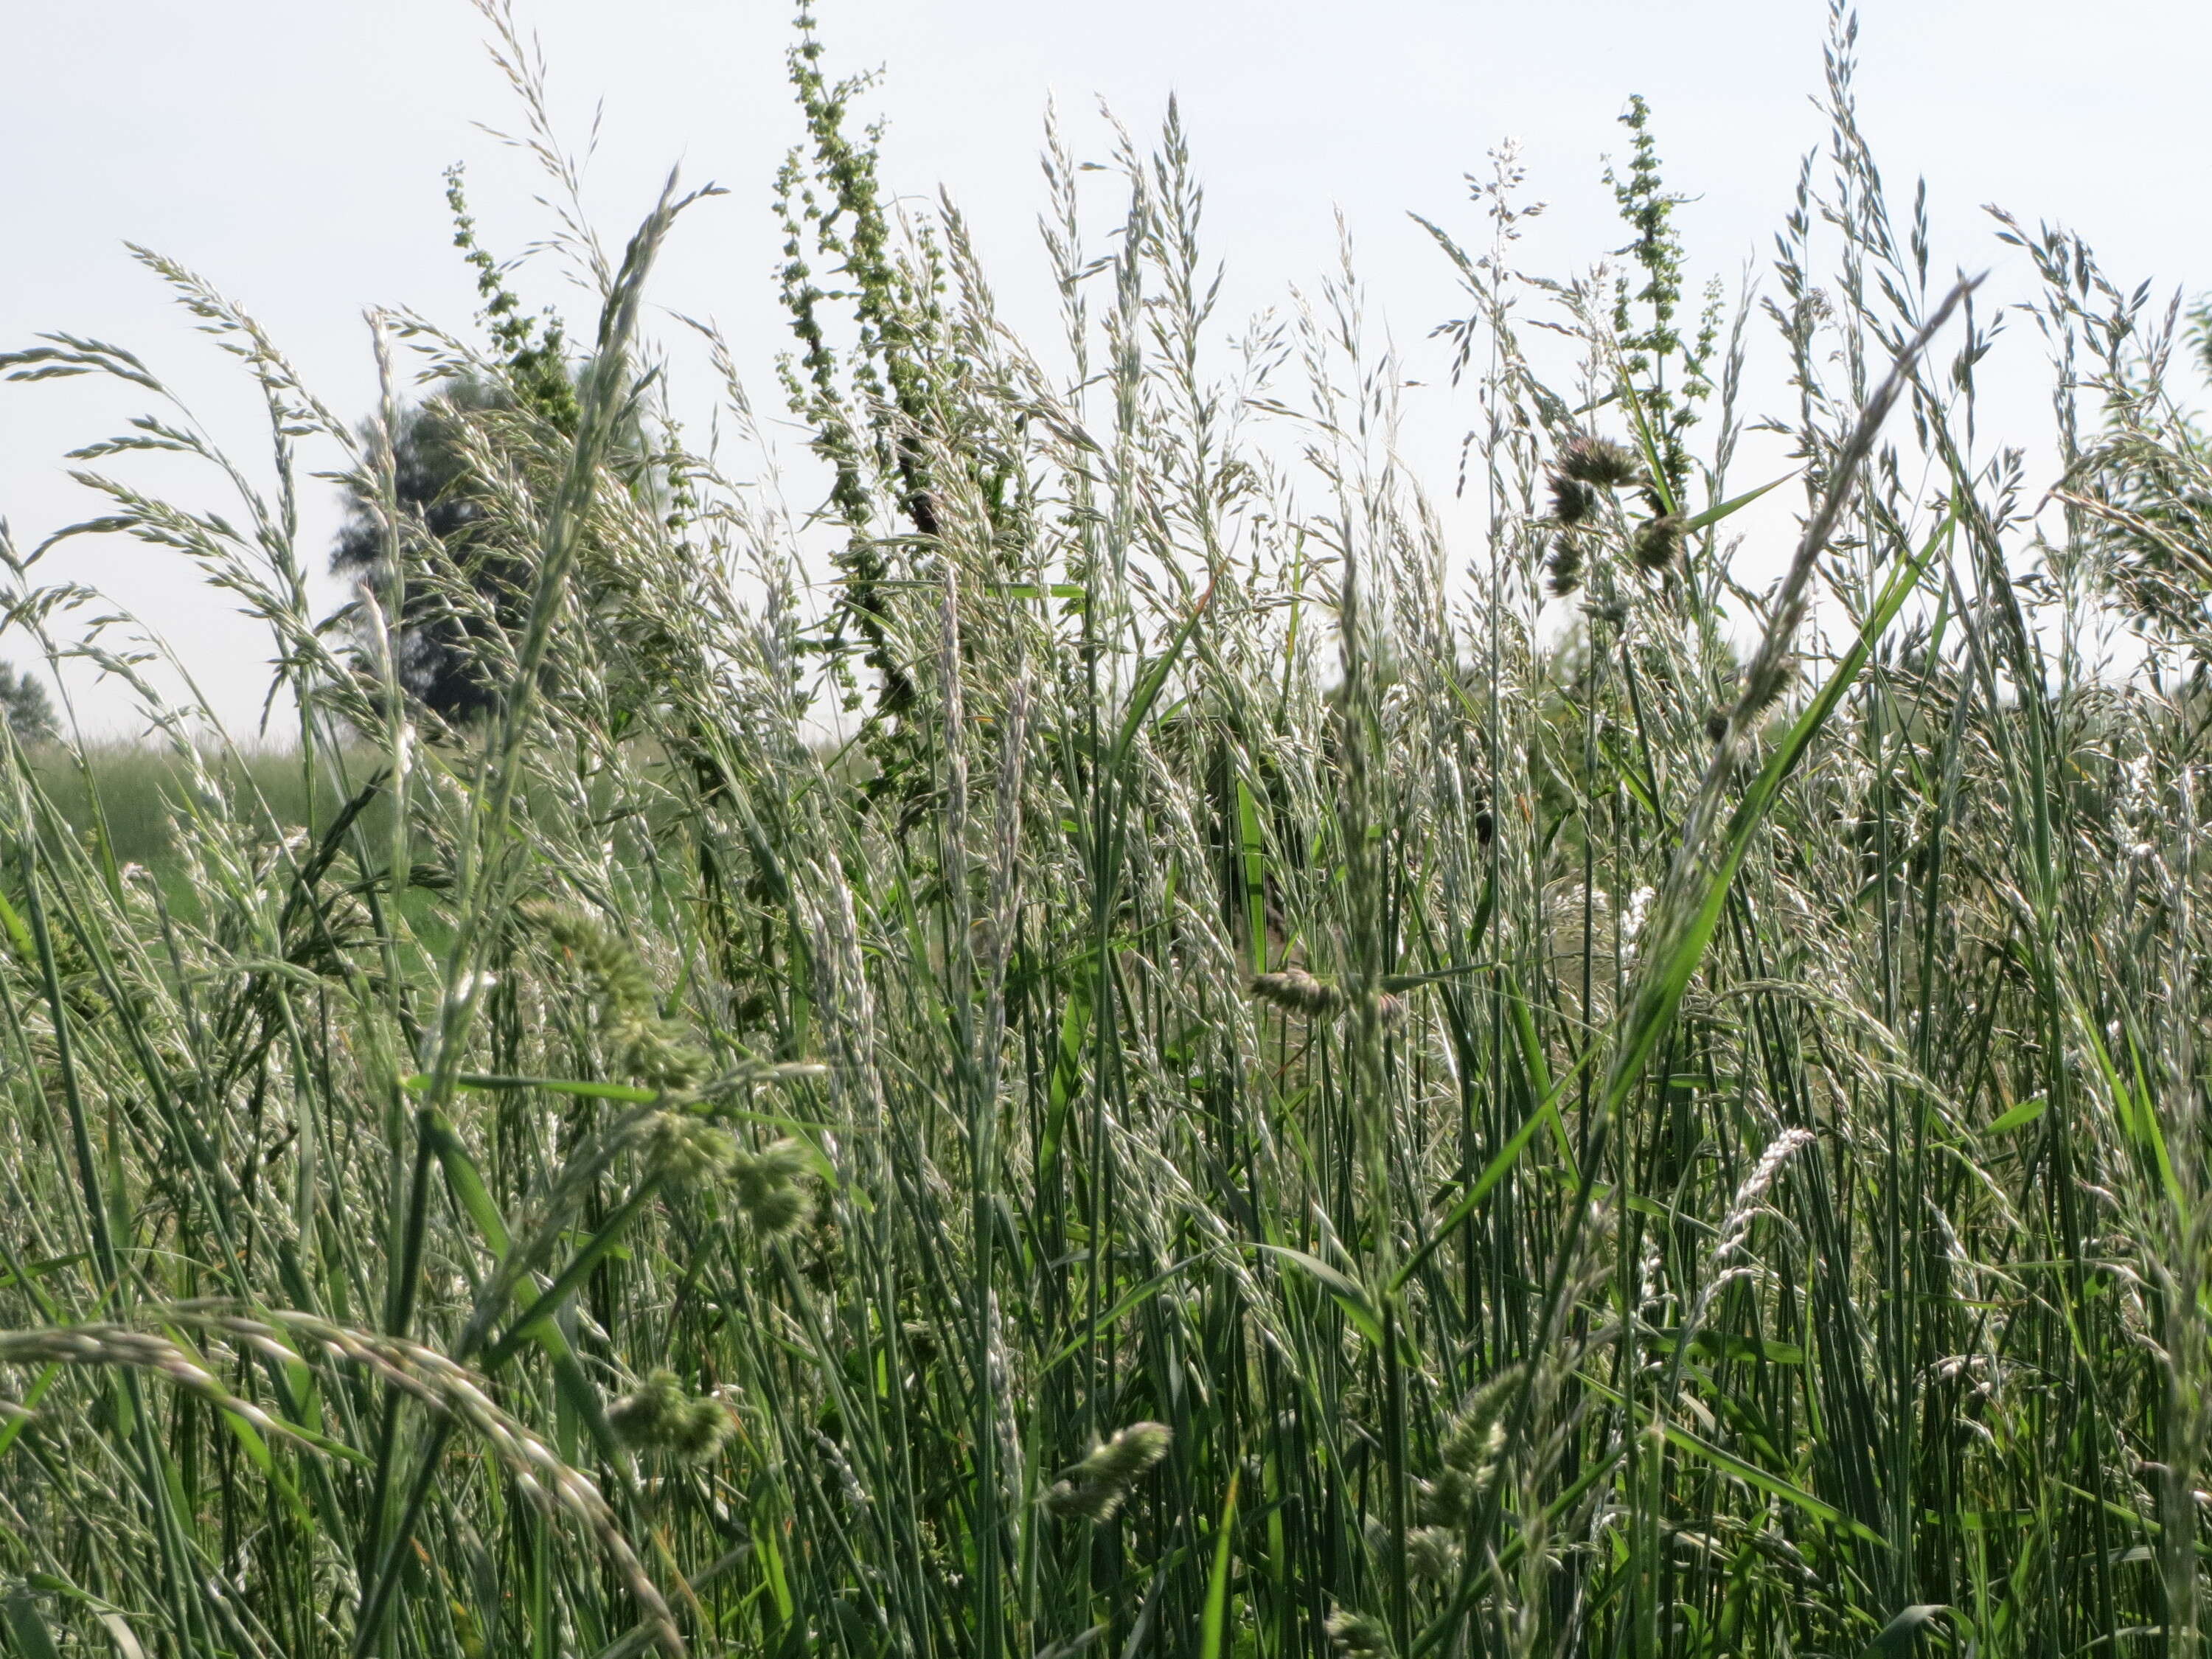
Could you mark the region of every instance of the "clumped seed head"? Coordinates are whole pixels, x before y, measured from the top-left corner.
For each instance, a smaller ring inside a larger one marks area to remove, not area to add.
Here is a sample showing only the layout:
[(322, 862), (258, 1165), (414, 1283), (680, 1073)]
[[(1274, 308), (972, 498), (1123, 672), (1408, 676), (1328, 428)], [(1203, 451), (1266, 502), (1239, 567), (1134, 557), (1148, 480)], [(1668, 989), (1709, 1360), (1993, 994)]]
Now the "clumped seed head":
[(757, 1234), (768, 1240), (786, 1236), (803, 1223), (811, 1211), (811, 1200), (800, 1182), (807, 1167), (805, 1150), (797, 1142), (785, 1139), (757, 1152), (738, 1152), (732, 1166), (732, 1187), (738, 1202)]
[(710, 1397), (691, 1395), (674, 1371), (661, 1368), (653, 1371), (635, 1390), (614, 1402), (608, 1409), (607, 1420), (619, 1439), (639, 1450), (664, 1450), (685, 1462), (698, 1462), (714, 1455), (732, 1427), (726, 1407)]
[(1447, 1466), (1432, 1480), (1418, 1484), (1418, 1513), (1427, 1524), (1449, 1527), (1464, 1523), (1477, 1491), (1475, 1481), (1464, 1471)]
[(1389, 1651), (1388, 1633), (1381, 1620), (1372, 1615), (1340, 1608), (1329, 1616), (1325, 1626), (1334, 1648), (1346, 1659), (1377, 1659)]
[(729, 1133), (688, 1113), (672, 1109), (654, 1112), (640, 1132), (640, 1146), (648, 1166), (678, 1188), (696, 1187), (718, 1180), (731, 1170), (740, 1154)]
[(1585, 434), (1571, 440), (1560, 449), (1558, 465), (1566, 477), (1602, 489), (1613, 489), (1640, 483), (1645, 475), (1638, 457), (1625, 446), (1600, 437)]

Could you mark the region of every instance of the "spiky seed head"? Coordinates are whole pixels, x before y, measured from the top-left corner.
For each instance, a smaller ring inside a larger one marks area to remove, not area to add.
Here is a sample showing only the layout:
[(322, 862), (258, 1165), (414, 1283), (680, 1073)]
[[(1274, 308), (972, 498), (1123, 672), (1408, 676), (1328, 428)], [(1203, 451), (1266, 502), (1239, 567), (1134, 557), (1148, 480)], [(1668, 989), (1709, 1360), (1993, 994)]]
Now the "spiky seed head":
[(1766, 672), (1754, 671), (1746, 676), (1743, 691), (1747, 713), (1753, 714), (1763, 712), (1781, 698), (1795, 678), (1796, 664), (1793, 659), (1785, 659)]
[(1346, 1659), (1378, 1659), (1389, 1650), (1388, 1633), (1381, 1620), (1371, 1615), (1340, 1608), (1329, 1615), (1325, 1626), (1332, 1644)]
[(754, 1168), (771, 1182), (787, 1182), (797, 1181), (808, 1172), (810, 1163), (806, 1147), (795, 1139), (785, 1138), (772, 1143), (754, 1156)]
[(1431, 1480), (1420, 1482), (1418, 1493), (1418, 1511), (1425, 1523), (1451, 1528), (1463, 1523), (1467, 1519), (1475, 1492), (1475, 1483), (1467, 1473), (1447, 1466)]
[(1126, 1489), (1070, 1480), (1060, 1480), (1049, 1486), (1040, 1501), (1048, 1511), (1061, 1517), (1099, 1522), (1110, 1519), (1118, 1510), (1126, 1495)]
[(1504, 1437), (1500, 1419), (1521, 1377), (1521, 1367), (1516, 1364), (1502, 1367), (1472, 1393), (1443, 1437), (1439, 1449), (1446, 1468), (1473, 1477), (1480, 1474), (1504, 1449)]
[(728, 1172), (740, 1154), (728, 1133), (685, 1112), (671, 1109), (654, 1112), (641, 1131), (641, 1146), (649, 1167), (678, 1188), (695, 1187), (717, 1179)]
[(805, 1221), (811, 1207), (806, 1191), (793, 1184), (785, 1184), (762, 1192), (753, 1201), (744, 1206), (748, 1218), (757, 1233), (766, 1238), (779, 1238), (794, 1231)]
[(677, 1457), (686, 1462), (702, 1462), (717, 1452), (732, 1431), (732, 1425), (729, 1412), (719, 1401), (704, 1396), (690, 1400), (669, 1428), (667, 1448)]
[(1156, 1422), (1141, 1422), (1125, 1428), (1094, 1449), (1047, 1491), (1042, 1501), (1047, 1509), (1056, 1515), (1097, 1522), (1110, 1519), (1119, 1510), (1136, 1481), (1164, 1458), (1173, 1437), (1168, 1426)]
[(1172, 1442), (1172, 1431), (1165, 1425), (1146, 1420), (1124, 1428), (1094, 1449), (1072, 1471), (1078, 1479), (1109, 1481), (1127, 1486), (1148, 1471), (1164, 1458)]
[(1679, 560), (1686, 537), (1685, 520), (1677, 514), (1662, 514), (1642, 522), (1631, 536), (1630, 552), (1635, 562), (1644, 570), (1656, 573), (1669, 568)]
[(1572, 526), (1586, 524), (1596, 516), (1599, 507), (1599, 494), (1590, 484), (1561, 473), (1553, 473), (1550, 479), (1553, 519), (1560, 525)]
[(1615, 489), (1641, 482), (1644, 472), (1638, 455), (1623, 445), (1590, 434), (1571, 439), (1559, 451), (1559, 462), (1561, 471), (1569, 478), (1602, 489)]

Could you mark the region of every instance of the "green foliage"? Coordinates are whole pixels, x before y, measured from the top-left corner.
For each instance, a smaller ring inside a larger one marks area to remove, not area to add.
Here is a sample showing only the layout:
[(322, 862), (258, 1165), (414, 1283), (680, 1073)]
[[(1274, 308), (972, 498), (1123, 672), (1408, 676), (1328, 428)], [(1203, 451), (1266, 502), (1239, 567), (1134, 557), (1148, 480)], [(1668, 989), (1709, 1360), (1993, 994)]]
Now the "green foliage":
[(1668, 509), (1686, 498), (1692, 465), (1686, 443), (1701, 404), (1713, 391), (1711, 375), (1723, 314), (1717, 281), (1709, 285), (1695, 336), (1686, 341), (1676, 324), (1682, 300), (1684, 250), (1672, 216), (1685, 199), (1664, 188), (1648, 102), (1637, 94), (1619, 120), (1632, 135), (1632, 159), (1625, 178), (1607, 169), (1620, 217), (1634, 233), (1634, 240), (1619, 252), (1630, 258), (1640, 275), (1640, 287), (1626, 276), (1617, 280), (1613, 317), (1624, 381), (1621, 396), (1633, 406), (1666, 495), (1659, 505)]

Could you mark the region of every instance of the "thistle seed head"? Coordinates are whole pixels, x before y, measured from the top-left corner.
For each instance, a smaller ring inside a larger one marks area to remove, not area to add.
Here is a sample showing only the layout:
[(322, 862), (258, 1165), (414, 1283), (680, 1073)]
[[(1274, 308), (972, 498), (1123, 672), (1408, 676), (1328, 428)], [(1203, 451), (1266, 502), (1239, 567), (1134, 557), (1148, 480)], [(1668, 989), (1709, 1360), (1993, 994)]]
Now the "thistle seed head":
[(1588, 483), (1561, 473), (1553, 473), (1550, 480), (1553, 506), (1552, 517), (1559, 525), (1575, 526), (1588, 523), (1596, 516), (1599, 506), (1599, 497), (1596, 490)]
[(1564, 597), (1574, 592), (1581, 584), (1583, 562), (1583, 550), (1578, 538), (1570, 535), (1561, 535), (1554, 539), (1547, 563), (1551, 590), (1555, 596)]
[(1623, 445), (1595, 436), (1583, 435), (1570, 440), (1559, 452), (1559, 470), (1569, 478), (1603, 489), (1619, 488), (1643, 481), (1644, 469), (1636, 453)]
[(1630, 544), (1631, 556), (1642, 569), (1655, 573), (1664, 570), (1676, 562), (1681, 553), (1686, 538), (1686, 521), (1677, 514), (1663, 514), (1642, 522), (1632, 533)]

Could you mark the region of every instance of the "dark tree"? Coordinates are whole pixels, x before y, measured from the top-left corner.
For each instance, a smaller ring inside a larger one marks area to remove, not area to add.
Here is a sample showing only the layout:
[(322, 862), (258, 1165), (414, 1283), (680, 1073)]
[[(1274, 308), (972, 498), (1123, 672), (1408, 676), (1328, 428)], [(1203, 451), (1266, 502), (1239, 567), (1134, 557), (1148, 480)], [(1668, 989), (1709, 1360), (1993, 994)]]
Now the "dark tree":
[[(448, 723), (465, 723), (486, 713), (496, 704), (497, 692), (483, 674), (482, 644), (490, 629), (510, 621), (520, 596), (526, 592), (530, 564), (527, 550), (495, 534), (468, 456), (464, 430), (470, 416), (505, 406), (505, 395), (477, 381), (460, 381), (401, 414), (392, 436), (396, 497), (403, 517), (432, 538), (484, 604), (477, 608), (458, 604), (419, 557), (408, 557), (399, 620), (399, 676), (406, 691)], [(375, 501), (356, 484), (349, 489), (349, 515), (332, 550), (331, 569), (386, 604), (392, 580), (386, 536)]]
[[(468, 453), (471, 419), (498, 412), (526, 417), (526, 428), (572, 436), (578, 419), (575, 369), (566, 355), (563, 325), (554, 314), (526, 315), (492, 256), (477, 240), (458, 164), (447, 173), (447, 196), (455, 224), (454, 243), (477, 272), (483, 324), (499, 369), (496, 380), (461, 379), (401, 415), (392, 437), (397, 501), (404, 520), (432, 538), (468, 590), (458, 595), (416, 543), (404, 551), (405, 592), (399, 617), (399, 676), (406, 691), (448, 723), (466, 723), (495, 708), (499, 692), (484, 671), (483, 644), (493, 632), (518, 620), (535, 564), (532, 548), (494, 524)], [(392, 577), (379, 504), (357, 484), (349, 489), (349, 517), (333, 549), (331, 570), (385, 601)], [(477, 418), (477, 437), (489, 437), (493, 425)]]
[(0, 713), (17, 744), (27, 745), (52, 740), (58, 733), (52, 701), (42, 685), (32, 675), (0, 663)]

